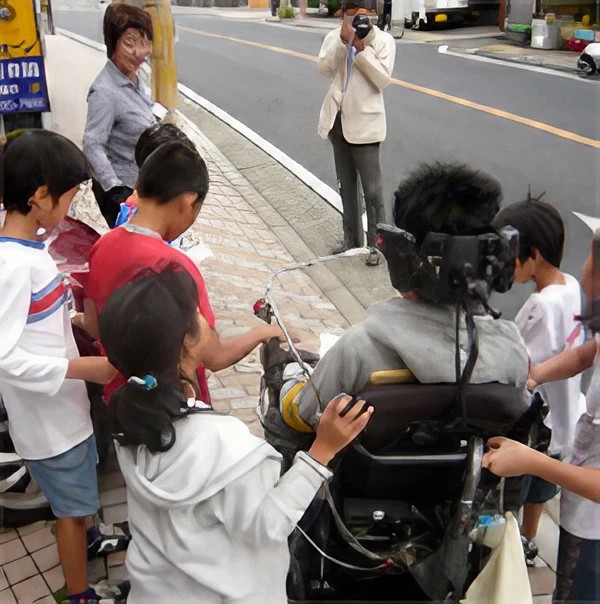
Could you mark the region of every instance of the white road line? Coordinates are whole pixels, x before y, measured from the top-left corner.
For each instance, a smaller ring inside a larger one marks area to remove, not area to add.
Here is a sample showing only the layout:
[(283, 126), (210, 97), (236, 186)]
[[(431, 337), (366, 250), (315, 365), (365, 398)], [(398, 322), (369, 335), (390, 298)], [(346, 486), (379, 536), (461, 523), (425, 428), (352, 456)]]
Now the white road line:
[[(458, 58), (482, 62), (534, 72), (548, 75), (561, 77), (591, 84), (598, 83), (598, 79), (580, 77), (575, 73), (572, 74), (539, 66), (517, 63), (513, 61), (503, 60), (501, 57), (493, 58), (475, 54), (457, 52), (448, 50), (448, 44), (438, 46), (438, 53)], [(407, 41), (404, 43), (412, 43)]]

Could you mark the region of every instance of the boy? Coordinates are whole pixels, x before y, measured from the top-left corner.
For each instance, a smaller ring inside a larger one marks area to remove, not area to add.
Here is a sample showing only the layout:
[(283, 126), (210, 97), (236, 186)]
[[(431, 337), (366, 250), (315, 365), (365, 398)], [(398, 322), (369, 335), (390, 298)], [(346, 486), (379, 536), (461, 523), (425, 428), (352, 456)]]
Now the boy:
[[(525, 342), (532, 364), (536, 365), (577, 344), (582, 342), (581, 326), (575, 319), (581, 312), (581, 290), (576, 278), (560, 271), (565, 237), (565, 227), (559, 212), (551, 205), (530, 197), (525, 201), (509, 205), (499, 212), (493, 223), (497, 229), (509, 225), (519, 232), (519, 255), (515, 271), (515, 281), (519, 283), (534, 282), (536, 289), (519, 312), (515, 321)], [(558, 459), (567, 455), (572, 449), (577, 421), (585, 410), (585, 398), (581, 391), (581, 376), (576, 376), (571, 379), (544, 385), (538, 389), (551, 410), (545, 423), (553, 430), (547, 454)], [(536, 536), (544, 504), (557, 494), (556, 486), (538, 477), (532, 477), (524, 508), (522, 531), (525, 538), (532, 541)], [(526, 544), (532, 554), (538, 549), (530, 544)]]
[[(180, 141), (188, 145), (191, 149), (195, 149), (194, 145), (188, 137), (176, 126), (170, 123), (157, 123), (143, 131), (139, 138), (135, 148), (135, 161), (139, 170), (150, 154), (163, 144), (170, 142)], [(115, 223), (115, 228), (127, 222), (137, 213), (137, 194), (134, 189), (134, 193), (122, 204)]]
[(597, 231), (592, 249), (582, 271), (581, 284), (591, 310), (588, 316), (582, 317), (596, 334), (595, 338), (578, 347), (573, 347), (531, 369), (529, 387), (568, 379), (594, 367), (586, 397), (586, 407), (577, 424), (572, 457), (569, 464), (556, 460), (505, 438), (492, 438), (488, 443), (489, 450), (484, 457), (483, 466), (501, 476), (535, 475), (562, 487), (560, 518), (560, 531), (555, 602), (600, 602), (600, 356), (598, 352), (598, 319), (600, 248), (600, 233)]
[(96, 449), (84, 380), (105, 384), (115, 376), (115, 369), (103, 358), (79, 358), (71, 327), (64, 284), (55, 264), (37, 237), (38, 229), (52, 230), (62, 221), (81, 183), (88, 179), (84, 156), (73, 143), (58, 134), (42, 130), (24, 132), (9, 139), (4, 148), (3, 168), (4, 172), (3, 203), (6, 213), (5, 224), (0, 236), (0, 393), (9, 415), (9, 429), (16, 451), (25, 461), (32, 476), (48, 500), (57, 521), (57, 544), (68, 592), (67, 604), (96, 604), (98, 597), (88, 584), (87, 569), (86, 534), (87, 519), (98, 511), (99, 503), (96, 476)]
[[(201, 156), (186, 142), (177, 141), (164, 144), (152, 152), (142, 165), (137, 183), (138, 211), (126, 224), (104, 235), (92, 248), (89, 259), (90, 275), (84, 303), (84, 328), (94, 337), (98, 337), (97, 316), (111, 294), (147, 268), (159, 270), (170, 264), (178, 265), (194, 278), (199, 292), (199, 309), (203, 323), (203, 352), (204, 366), (213, 372), (226, 368), (238, 362), (262, 342), (282, 335), (278, 326), (262, 325), (227, 340), (222, 340), (214, 329), (215, 319), (202, 276), (193, 261), (184, 253), (165, 243), (175, 240), (195, 222), (208, 191), (209, 182), (208, 171)], [(204, 371), (200, 368), (196, 392), (203, 402), (210, 403), (210, 396)], [(105, 401), (109, 400), (112, 393), (122, 381), (120, 377), (105, 390)]]

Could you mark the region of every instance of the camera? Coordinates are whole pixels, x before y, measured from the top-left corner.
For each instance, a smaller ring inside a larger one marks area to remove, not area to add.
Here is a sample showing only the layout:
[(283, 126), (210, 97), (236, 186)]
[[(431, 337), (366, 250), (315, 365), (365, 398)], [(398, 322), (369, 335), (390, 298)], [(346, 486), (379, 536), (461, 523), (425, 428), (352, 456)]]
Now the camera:
[(373, 27), (370, 16), (369, 15), (363, 14), (357, 14), (354, 18), (351, 26), (355, 29), (357, 37), (362, 40), (369, 34)]
[(392, 225), (379, 224), (377, 228), (377, 246), (386, 259), (393, 288), (402, 293), (413, 291), (424, 301), (434, 304), (457, 304), (471, 299), (485, 302), (493, 291), (506, 292), (512, 287), (518, 250), (519, 236), (517, 231), (509, 226), (497, 231), (490, 229), (459, 235), (429, 232), (419, 250), (413, 235)]

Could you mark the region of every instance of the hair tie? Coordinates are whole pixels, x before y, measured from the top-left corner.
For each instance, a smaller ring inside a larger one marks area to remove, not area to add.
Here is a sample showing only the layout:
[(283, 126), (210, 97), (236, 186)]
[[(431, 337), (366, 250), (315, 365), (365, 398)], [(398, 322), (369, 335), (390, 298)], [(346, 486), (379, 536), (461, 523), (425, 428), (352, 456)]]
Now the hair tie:
[(134, 384), (148, 391), (149, 391), (157, 387), (158, 383), (155, 377), (149, 374), (148, 374), (142, 378), (136, 376), (132, 376), (128, 379), (128, 383)]

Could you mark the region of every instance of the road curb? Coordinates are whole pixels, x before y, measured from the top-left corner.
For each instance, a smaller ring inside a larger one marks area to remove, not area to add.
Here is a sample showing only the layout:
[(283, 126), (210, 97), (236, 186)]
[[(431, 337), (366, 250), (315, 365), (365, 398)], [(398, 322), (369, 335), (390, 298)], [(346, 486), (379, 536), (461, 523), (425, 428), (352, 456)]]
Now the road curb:
[(338, 211), (342, 213), (342, 206), (339, 194), (313, 174), (278, 148), (269, 142), (247, 126), (222, 109), (218, 107), (183, 84), (178, 84), (179, 92), (185, 97), (210, 113), (238, 132), (284, 167), (296, 177)]

